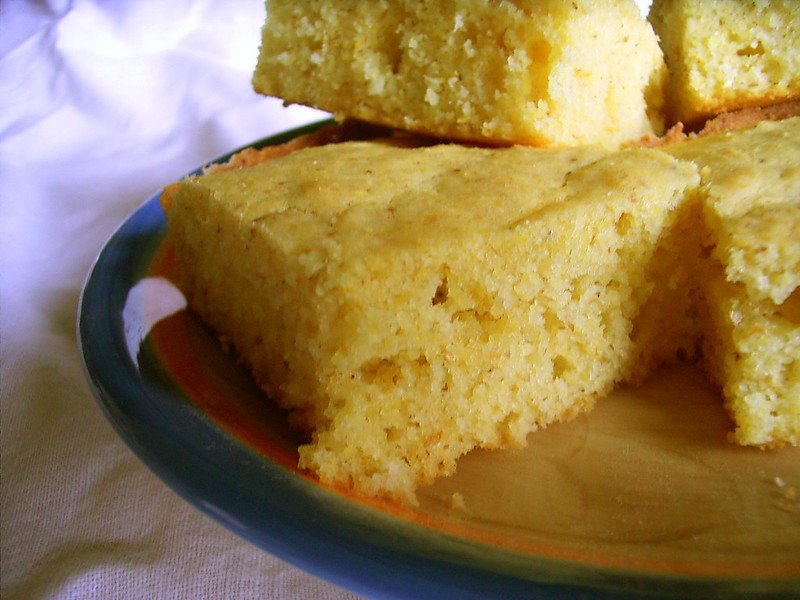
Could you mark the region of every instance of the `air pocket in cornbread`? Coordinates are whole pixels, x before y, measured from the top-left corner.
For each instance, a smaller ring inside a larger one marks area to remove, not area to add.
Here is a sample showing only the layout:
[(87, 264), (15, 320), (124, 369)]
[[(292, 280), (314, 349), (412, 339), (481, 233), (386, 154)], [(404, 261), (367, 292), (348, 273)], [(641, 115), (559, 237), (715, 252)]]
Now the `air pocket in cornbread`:
[(324, 482), (413, 503), (415, 488), (455, 469), (456, 458), (473, 448), (522, 444), (530, 431), (584, 411), (620, 381), (641, 379), (664, 360), (694, 353), (699, 334), (692, 274), (700, 261), (698, 175), (696, 167), (654, 150), (609, 151), (588, 147), (554, 151), (522, 147), (490, 149), (448, 145), (409, 149), (373, 140), (304, 149), (260, 165), (187, 179), (175, 190), (168, 216), (171, 236), (181, 263), (181, 284), (193, 309), (231, 342), (269, 395), (290, 411), (293, 422), (309, 432), (309, 443), (300, 448), (300, 465), (315, 472)]
[(499, 1), (461, 0), (445, 2), (356, 0), (349, 2), (268, 0), (260, 54), (252, 82), (257, 92), (330, 111), (343, 118), (354, 118), (437, 137), (501, 144), (518, 143), (545, 146), (564, 146), (591, 143), (616, 144), (663, 131), (662, 109), (666, 67), (655, 35), (633, 0), (599, 0)]

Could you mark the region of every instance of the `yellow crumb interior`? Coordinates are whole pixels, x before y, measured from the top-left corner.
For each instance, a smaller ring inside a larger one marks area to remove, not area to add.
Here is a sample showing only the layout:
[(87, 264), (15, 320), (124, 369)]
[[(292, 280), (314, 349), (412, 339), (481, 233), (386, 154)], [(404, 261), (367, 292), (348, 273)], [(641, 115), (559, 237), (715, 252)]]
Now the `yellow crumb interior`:
[(403, 0), (396, 2), (366, 0), (338, 3), (302, 3), (273, 0), (267, 2), (267, 18), (253, 84), (257, 92), (282, 98), (285, 102), (307, 104), (341, 115), (441, 137), (491, 142), (559, 146), (592, 143), (616, 144), (663, 130), (661, 110), (666, 69), (655, 35), (632, 0), (557, 2), (478, 2), (471, 0), (431, 3)]
[(668, 92), (671, 120), (696, 125), (703, 119), (722, 112), (750, 106), (765, 105), (800, 96), (800, 4), (793, 0), (750, 1), (707, 0), (654, 0), (649, 18), (660, 39), (670, 73)]

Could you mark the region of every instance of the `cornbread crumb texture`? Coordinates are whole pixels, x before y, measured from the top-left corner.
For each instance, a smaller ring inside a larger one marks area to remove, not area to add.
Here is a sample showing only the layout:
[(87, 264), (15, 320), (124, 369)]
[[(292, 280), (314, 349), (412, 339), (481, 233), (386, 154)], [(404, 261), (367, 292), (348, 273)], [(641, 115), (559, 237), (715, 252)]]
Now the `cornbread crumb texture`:
[(666, 72), (663, 56), (654, 33), (633, 0), (483, 2), (472, 0), (433, 3), (418, 0), (333, 2), (291, 2), (284, 0), (268, 0), (260, 54), (252, 82), (256, 91), (295, 103), (312, 105), (340, 115), (440, 137), (489, 142), (560, 146), (598, 142), (613, 144), (663, 131), (661, 111)]
[(659, 37), (670, 73), (667, 101), (670, 122), (682, 121), (691, 126), (701, 125), (703, 120), (716, 114), (745, 107), (771, 104), (800, 96), (800, 4), (794, 0), (654, 0), (648, 17)]
[[(448, 145), (409, 149), (382, 142), (359, 142), (305, 149), (261, 165), (197, 177), (181, 184), (169, 213), (170, 230), (183, 266), (183, 287), (195, 311), (232, 341), (267, 392), (291, 411), (293, 422), (311, 432), (311, 441), (300, 448), (300, 462), (326, 482), (413, 503), (416, 487), (455, 470), (456, 458), (473, 448), (522, 444), (530, 431), (586, 410), (621, 381), (639, 381), (665, 361), (694, 354), (702, 342), (710, 372), (723, 387), (741, 443), (770, 444), (800, 442), (797, 291), (797, 215), (800, 119), (723, 136), (712, 136), (659, 150), (611, 151), (596, 147), (549, 150), (520, 147), (493, 149)], [(774, 247), (762, 252), (754, 233), (769, 230)], [(781, 173), (780, 190), (772, 179)]]
[(800, 245), (786, 242), (798, 239), (800, 200), (800, 152), (797, 139), (800, 134), (800, 119), (795, 118), (778, 123), (763, 123), (757, 127), (758, 136), (729, 133), (711, 136), (666, 147), (673, 156), (698, 163), (706, 182), (706, 220), (716, 231), (717, 245), (715, 251), (721, 263), (726, 266), (726, 277), (729, 281), (743, 283), (749, 292), (760, 299), (767, 298), (778, 304), (784, 301), (800, 284)]
[[(657, 243), (671, 223), (670, 208), (695, 181), (694, 169), (656, 153), (631, 152), (613, 156), (592, 147), (551, 153), (520, 147), (497, 150), (442, 146), (410, 151), (371, 142), (308, 149), (251, 169), (216, 173), (184, 184), (170, 211), (170, 225), (188, 274), (183, 286), (199, 313), (234, 342), (268, 392), (293, 411), (295, 421), (315, 433), (311, 444), (301, 447), (301, 463), (328, 481), (409, 501), (418, 485), (454, 470), (456, 458), (472, 448), (522, 444), (529, 431), (587, 409), (596, 397), (652, 362), (648, 353), (674, 353), (675, 336), (648, 331), (662, 325), (641, 322), (639, 338), (662, 340), (659, 349), (647, 349), (630, 332), (643, 306), (663, 300), (651, 270)], [(674, 314), (665, 314), (663, 322), (692, 327), (678, 294), (672, 291)]]

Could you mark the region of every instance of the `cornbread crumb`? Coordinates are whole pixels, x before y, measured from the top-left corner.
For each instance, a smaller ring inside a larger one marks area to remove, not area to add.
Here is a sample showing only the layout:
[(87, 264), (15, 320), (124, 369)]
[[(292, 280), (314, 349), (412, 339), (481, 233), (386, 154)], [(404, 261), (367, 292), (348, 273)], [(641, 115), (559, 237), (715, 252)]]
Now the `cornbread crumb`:
[(649, 19), (658, 35), (670, 73), (667, 95), (668, 122), (681, 122), (690, 127), (701, 125), (704, 120), (717, 114), (747, 107), (768, 105), (800, 97), (800, 4), (794, 0), (749, 1), (724, 0), (653, 0)]
[(617, 144), (663, 130), (662, 108), (666, 69), (656, 36), (633, 0), (517, 1), (486, 2), (471, 0), (432, 3), (416, 0), (297, 3), (284, 0), (268, 0), (261, 49), (252, 84), (257, 92), (282, 98), (285, 102), (311, 105), (336, 114), (439, 137), (497, 144), (518, 143), (549, 146), (561, 146), (591, 143)]
[(467, 510), (466, 503), (462, 494), (457, 491), (447, 498), (447, 502), (448, 508), (464, 513), (468, 511)]

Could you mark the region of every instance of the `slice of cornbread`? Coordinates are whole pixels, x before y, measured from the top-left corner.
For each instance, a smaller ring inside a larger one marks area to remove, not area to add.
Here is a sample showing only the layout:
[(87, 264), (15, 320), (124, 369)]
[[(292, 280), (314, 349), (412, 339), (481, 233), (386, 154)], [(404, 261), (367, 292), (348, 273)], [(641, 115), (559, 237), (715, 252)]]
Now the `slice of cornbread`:
[(767, 105), (800, 96), (800, 4), (795, 0), (748, 1), (730, 0), (654, 0), (648, 17), (660, 39), (670, 73), (667, 97), (667, 111), (670, 122), (681, 121), (690, 126), (701, 125), (703, 120), (716, 114), (745, 107)]
[(531, 430), (584, 411), (618, 382), (640, 379), (663, 360), (693, 353), (698, 335), (692, 275), (699, 259), (699, 199), (692, 194), (700, 179), (694, 166), (653, 150), (631, 150), (619, 153), (588, 147), (556, 151), (522, 147), (492, 149), (447, 145), (410, 149), (377, 142), (355, 142), (301, 150), (261, 165), (188, 179), (175, 191), (168, 215), (171, 235), (182, 265), (182, 286), (193, 308), (233, 344), (268, 393), (291, 412), (293, 421), (311, 433), (310, 442), (300, 448), (300, 464), (327, 482), (413, 503), (415, 488), (455, 469), (456, 458), (473, 448), (522, 444)]
[(800, 119), (795, 118), (777, 123), (763, 123), (751, 130), (710, 136), (668, 147), (670, 154), (693, 161), (701, 167), (707, 246), (715, 248), (702, 273), (708, 318), (706, 322), (704, 354), (709, 374), (720, 384), (736, 425), (734, 437), (738, 443), (762, 445), (800, 444), (800, 255)]
[(268, 0), (260, 54), (253, 78), (254, 90), (293, 103), (308, 104), (347, 117), (440, 137), (502, 144), (515, 143), (556, 146), (590, 143), (616, 144), (663, 131), (661, 110), (666, 73), (663, 56), (654, 33), (633, 0), (590, 0), (507, 1), (457, 0), (449, 2), (398, 1), (306, 2)]

